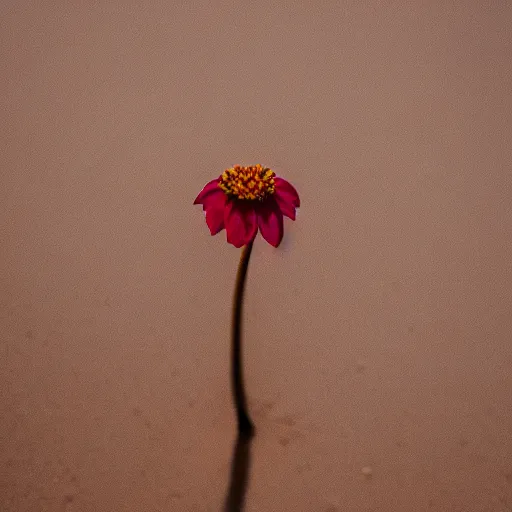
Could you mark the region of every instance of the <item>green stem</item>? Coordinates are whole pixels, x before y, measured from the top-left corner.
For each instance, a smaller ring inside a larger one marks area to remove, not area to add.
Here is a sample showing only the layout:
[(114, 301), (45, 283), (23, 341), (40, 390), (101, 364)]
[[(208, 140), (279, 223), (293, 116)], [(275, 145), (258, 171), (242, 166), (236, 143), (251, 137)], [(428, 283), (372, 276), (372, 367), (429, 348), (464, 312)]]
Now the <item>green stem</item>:
[(237, 273), (233, 306), (232, 331), (232, 357), (231, 374), (233, 395), (238, 425), (238, 434), (244, 436), (251, 437), (254, 433), (254, 426), (248, 414), (243, 379), (241, 336), (241, 325), (243, 298), (248, 267), (253, 245), (252, 241), (243, 248)]

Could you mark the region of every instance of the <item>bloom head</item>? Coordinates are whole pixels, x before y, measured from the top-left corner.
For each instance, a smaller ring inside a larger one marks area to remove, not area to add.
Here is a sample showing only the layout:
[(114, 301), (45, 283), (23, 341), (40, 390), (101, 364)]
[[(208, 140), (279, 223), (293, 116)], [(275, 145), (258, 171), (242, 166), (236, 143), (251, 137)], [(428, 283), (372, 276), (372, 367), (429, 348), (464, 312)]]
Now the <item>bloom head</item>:
[(251, 242), (255, 237), (259, 229), (265, 240), (276, 248), (283, 238), (283, 215), (295, 220), (296, 210), (300, 205), (300, 199), (294, 187), (284, 179), (277, 177), (273, 171), (258, 164), (253, 166), (244, 167), (237, 165), (224, 171), (220, 177), (210, 182), (204, 187), (195, 200), (193, 204), (202, 204), (206, 215), (206, 221), (212, 235), (216, 234), (225, 228), (227, 233), (227, 241), (236, 247), (241, 247)]

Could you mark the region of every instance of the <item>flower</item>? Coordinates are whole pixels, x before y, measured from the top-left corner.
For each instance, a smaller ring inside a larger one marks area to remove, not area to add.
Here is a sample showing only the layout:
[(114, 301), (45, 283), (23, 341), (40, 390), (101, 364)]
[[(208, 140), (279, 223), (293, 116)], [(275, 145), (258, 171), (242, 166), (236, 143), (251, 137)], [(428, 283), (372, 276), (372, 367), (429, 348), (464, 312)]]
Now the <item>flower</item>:
[(295, 220), (296, 210), (300, 205), (300, 201), (297, 191), (289, 182), (275, 175), (273, 171), (258, 164), (253, 166), (244, 167), (237, 165), (224, 171), (220, 177), (207, 183), (195, 200), (193, 204), (202, 204), (205, 212), (206, 222), (213, 236), (225, 228), (227, 233), (227, 241), (238, 248), (243, 246), (253, 241), (259, 229), (264, 239), (274, 247), (278, 247), (283, 237), (283, 215)]

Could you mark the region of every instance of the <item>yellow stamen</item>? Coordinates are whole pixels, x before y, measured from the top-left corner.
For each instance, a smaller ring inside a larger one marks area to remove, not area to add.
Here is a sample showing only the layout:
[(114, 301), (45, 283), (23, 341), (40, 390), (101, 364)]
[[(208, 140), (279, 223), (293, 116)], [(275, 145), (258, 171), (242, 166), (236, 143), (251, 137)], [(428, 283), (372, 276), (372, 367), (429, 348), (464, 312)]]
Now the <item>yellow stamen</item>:
[(275, 192), (275, 174), (271, 169), (262, 167), (260, 164), (254, 166), (242, 167), (238, 165), (224, 171), (221, 176), (218, 186), (229, 196), (242, 200), (262, 200)]

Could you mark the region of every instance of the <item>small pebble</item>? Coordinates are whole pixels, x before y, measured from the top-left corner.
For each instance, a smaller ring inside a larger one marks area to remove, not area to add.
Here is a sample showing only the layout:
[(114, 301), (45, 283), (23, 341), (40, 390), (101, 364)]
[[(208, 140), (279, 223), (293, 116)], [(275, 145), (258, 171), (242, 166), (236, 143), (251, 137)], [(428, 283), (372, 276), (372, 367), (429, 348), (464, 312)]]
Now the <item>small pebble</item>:
[(362, 474), (367, 478), (370, 478), (372, 475), (372, 468), (368, 466), (366, 466), (361, 469)]

